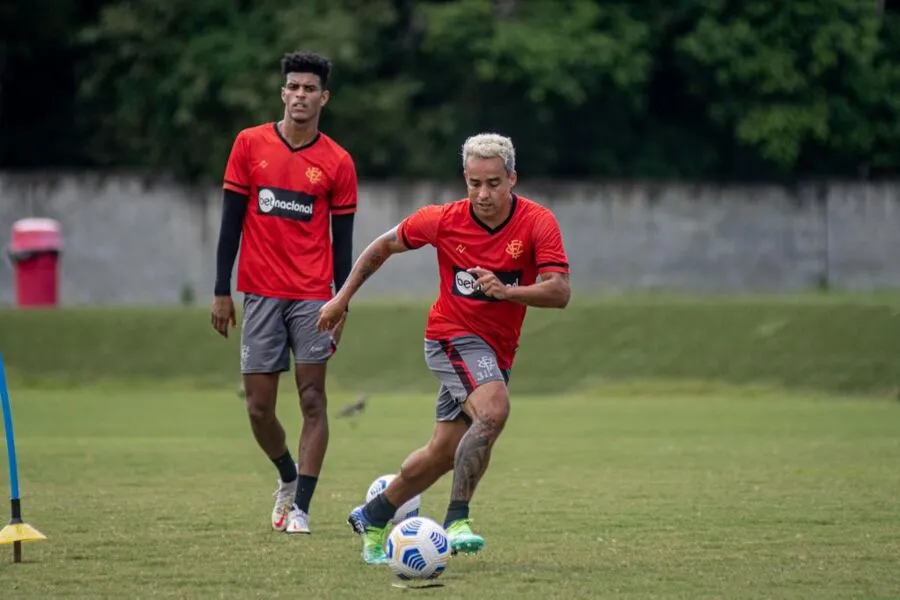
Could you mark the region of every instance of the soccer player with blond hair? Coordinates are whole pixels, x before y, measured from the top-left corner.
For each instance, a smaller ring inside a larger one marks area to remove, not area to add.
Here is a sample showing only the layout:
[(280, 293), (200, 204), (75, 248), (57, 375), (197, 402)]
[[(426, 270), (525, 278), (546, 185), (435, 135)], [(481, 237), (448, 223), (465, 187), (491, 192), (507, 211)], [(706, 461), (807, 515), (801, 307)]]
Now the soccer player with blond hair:
[(493, 448), (509, 417), (510, 403), (507, 385), (527, 307), (564, 308), (570, 299), (569, 268), (558, 221), (548, 208), (512, 192), (517, 180), (514, 143), (507, 137), (485, 132), (466, 139), (462, 149), (462, 164), (468, 197), (447, 204), (423, 206), (373, 242), (362, 252), (340, 292), (319, 310), (318, 330), (326, 331), (340, 323), (352, 296), (391, 255), (431, 245), (437, 249), (440, 280), (439, 295), (431, 308), (425, 330), (425, 362), (441, 383), (436, 405), (436, 422), (430, 442), (408, 455), (398, 474), (384, 491), (365, 505), (354, 508), (347, 519), (354, 531), (363, 537), (363, 560), (370, 564), (386, 563), (384, 547), (388, 523), (400, 505), (431, 487), (443, 475), (453, 470), (451, 497), (444, 522), (453, 552), (476, 553), (484, 546), (484, 538), (472, 531), (468, 508), (476, 487), (486, 471)]

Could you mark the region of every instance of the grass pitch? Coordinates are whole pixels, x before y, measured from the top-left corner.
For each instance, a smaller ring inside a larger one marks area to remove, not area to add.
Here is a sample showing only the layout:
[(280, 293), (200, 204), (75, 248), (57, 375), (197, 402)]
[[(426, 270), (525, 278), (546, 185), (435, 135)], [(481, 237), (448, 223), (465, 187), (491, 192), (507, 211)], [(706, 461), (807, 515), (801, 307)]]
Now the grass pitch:
[[(531, 309), (526, 320), (513, 374), (519, 393), (550, 394), (573, 393), (611, 382), (657, 379), (666, 383), (702, 381), (734, 385), (765, 384), (795, 390), (825, 391), (840, 394), (896, 394), (900, 381), (900, 295), (802, 296), (715, 298), (630, 297), (577, 300), (564, 311)], [(239, 330), (226, 341), (211, 330), (207, 308), (117, 308), (100, 307), (44, 311), (0, 310), (0, 345), (12, 377), (33, 386), (56, 382), (84, 385), (113, 378), (149, 382), (182, 382), (184, 386), (207, 388), (235, 384), (239, 365)], [(432, 393), (436, 383), (424, 366), (422, 342), (428, 303), (361, 302), (353, 307), (339, 350), (329, 368), (333, 384), (349, 391)]]
[[(388, 568), (363, 565), (358, 541), (343, 520), (376, 476), (394, 471), (406, 453), (428, 439), (433, 408), (432, 395), (376, 395), (363, 415), (354, 421), (332, 418), (331, 447), (312, 508), (312, 537), (289, 537), (268, 530), (276, 472), (253, 443), (243, 406), (232, 389), (208, 391), (114, 384), (66, 389), (12, 387), (25, 519), (50, 538), (24, 547), (25, 563), (13, 565), (10, 547), (0, 547), (0, 598), (396, 598), (409, 594), (437, 598), (817, 598), (900, 598), (900, 470), (900, 404), (896, 400), (808, 395), (775, 389), (653, 384), (617, 385), (566, 396), (514, 396), (512, 416), (473, 504), (476, 529), (487, 538), (486, 552), (476, 558), (453, 558), (437, 590), (397, 591)], [(441, 521), (450, 484), (447, 478), (423, 496), (423, 513)], [(300, 409), (286, 384), (278, 409), (292, 439), (296, 439)], [(335, 394), (330, 398), (332, 415), (352, 396)], [(9, 489), (5, 468), (0, 483)]]

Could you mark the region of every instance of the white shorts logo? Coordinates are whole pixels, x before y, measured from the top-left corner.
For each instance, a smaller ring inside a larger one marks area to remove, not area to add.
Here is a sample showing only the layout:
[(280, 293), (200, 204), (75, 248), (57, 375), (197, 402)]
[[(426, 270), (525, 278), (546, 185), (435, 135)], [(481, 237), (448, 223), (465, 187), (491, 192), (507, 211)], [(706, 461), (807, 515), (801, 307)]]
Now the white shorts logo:
[(260, 189), (258, 196), (258, 202), (260, 210), (265, 213), (270, 213), (275, 206), (276, 200), (274, 193), (271, 190), (265, 189)]
[(463, 295), (467, 296), (471, 295), (477, 291), (476, 286), (476, 278), (471, 274), (465, 271), (458, 271), (455, 276), (455, 285), (458, 292)]
[(479, 358), (477, 362), (478, 369), (491, 370), (496, 369), (498, 366), (496, 361), (493, 356), (486, 355)]
[(493, 376), (498, 368), (497, 362), (493, 356), (486, 355), (481, 357), (477, 361), (477, 365), (478, 369), (475, 374), (477, 381), (482, 381)]

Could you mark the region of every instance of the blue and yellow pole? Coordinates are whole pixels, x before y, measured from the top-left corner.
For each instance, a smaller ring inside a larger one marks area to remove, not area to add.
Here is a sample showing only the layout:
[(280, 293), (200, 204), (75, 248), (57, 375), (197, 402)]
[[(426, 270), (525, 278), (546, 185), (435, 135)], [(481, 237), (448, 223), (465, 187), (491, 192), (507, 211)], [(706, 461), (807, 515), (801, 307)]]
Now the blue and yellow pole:
[(8, 458), (10, 482), (11, 518), (7, 526), (0, 530), (0, 544), (13, 544), (14, 563), (20, 563), (22, 559), (21, 545), (23, 541), (35, 541), (47, 538), (22, 520), (21, 503), (19, 492), (17, 461), (12, 421), (11, 407), (4, 365), (2, 355), (0, 355), (0, 400), (2, 404), (4, 427)]

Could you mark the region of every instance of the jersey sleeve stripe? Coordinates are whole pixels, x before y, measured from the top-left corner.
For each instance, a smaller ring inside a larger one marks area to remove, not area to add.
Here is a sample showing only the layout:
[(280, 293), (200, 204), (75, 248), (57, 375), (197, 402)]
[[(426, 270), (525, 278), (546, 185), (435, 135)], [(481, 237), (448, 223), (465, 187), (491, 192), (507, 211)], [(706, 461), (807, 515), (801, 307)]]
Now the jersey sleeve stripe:
[(236, 182), (225, 179), (223, 187), (234, 189), (236, 191), (250, 192), (248, 191), (250, 190), (249, 186), (242, 185)]
[(233, 192), (240, 195), (245, 197), (249, 197), (249, 191), (247, 190), (234, 187), (229, 184), (222, 185), (224, 190)]
[(331, 214), (341, 216), (339, 215), (343, 215), (352, 214), (356, 212), (356, 208), (346, 207), (340, 207), (336, 208), (333, 208), (330, 210)]
[(551, 267), (555, 267), (569, 269), (569, 263), (559, 262), (548, 262), (546, 263), (542, 263), (537, 265), (537, 269), (539, 269)]
[(330, 207), (332, 211), (339, 210), (347, 210), (354, 209), (358, 208), (356, 203), (353, 204), (341, 205), (330, 205)]
[(231, 186), (235, 187), (240, 188), (244, 190), (250, 191), (250, 186), (246, 185), (242, 185), (236, 181), (231, 181), (230, 179), (226, 179), (225, 182), (226, 183)]

